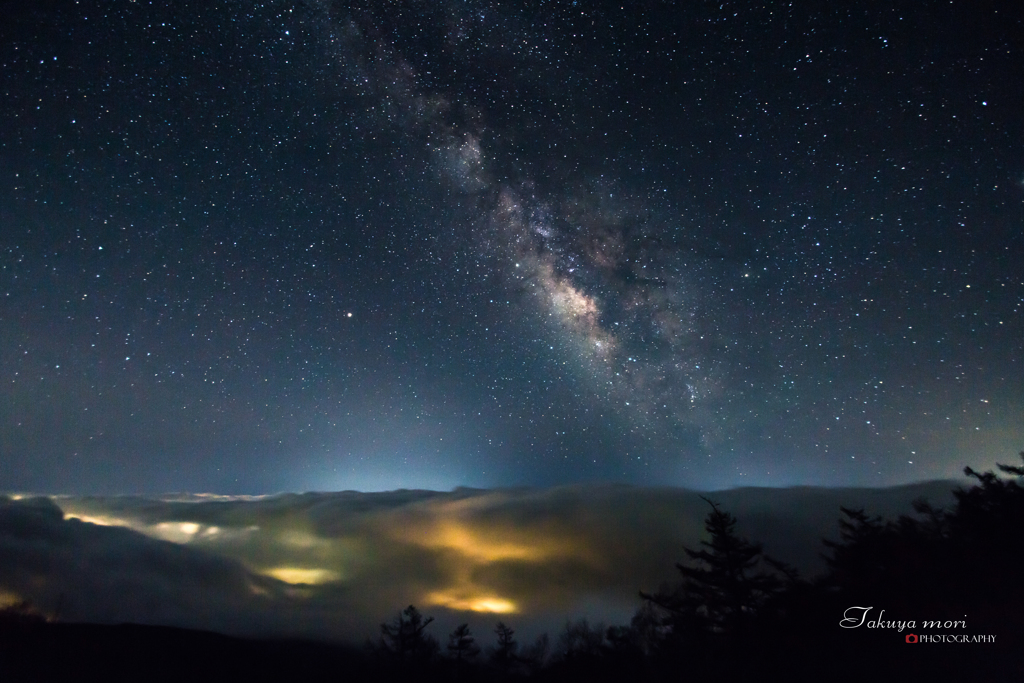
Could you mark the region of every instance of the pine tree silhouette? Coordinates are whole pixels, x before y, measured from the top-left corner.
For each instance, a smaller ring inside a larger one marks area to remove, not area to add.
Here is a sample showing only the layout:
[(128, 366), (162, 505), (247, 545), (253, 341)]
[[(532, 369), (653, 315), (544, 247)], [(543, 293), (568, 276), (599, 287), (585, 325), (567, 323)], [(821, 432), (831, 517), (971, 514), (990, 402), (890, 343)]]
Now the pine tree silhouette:
[(436, 639), (424, 632), (427, 626), (434, 621), (433, 617), (425, 617), (411, 604), (404, 610), (390, 623), (381, 624), (381, 649), (401, 661), (413, 660), (423, 662), (428, 661), (439, 651), (439, 645)]
[[(963, 473), (979, 482), (971, 487), (954, 490), (955, 504), (951, 510), (936, 509), (923, 500), (913, 503), (918, 517), (901, 516), (896, 522), (868, 516), (861, 510), (842, 509), (845, 518), (840, 521), (840, 541), (824, 541), (829, 550), (827, 584), (852, 604), (885, 604), (890, 609), (959, 617), (970, 611), (978, 624), (984, 619), (992, 624), (1020, 624), (1019, 609), (1013, 606), (1024, 603), (1024, 590), (1020, 586), (1021, 529), (1024, 524), (1024, 488), (1016, 480), (991, 472), (980, 473), (967, 466)], [(1019, 478), (1024, 476), (1024, 467), (998, 464), (999, 471)], [(998, 595), (991, 590), (999, 586)]]
[[(736, 519), (730, 514), (721, 510), (716, 503), (702, 497), (712, 508), (705, 520), (705, 528), (710, 538), (701, 542), (702, 549), (683, 548), (689, 558), (698, 562), (696, 566), (676, 565), (685, 580), (675, 591), (662, 590), (655, 594), (641, 593), (641, 597), (668, 613), (667, 624), (674, 633), (734, 634), (745, 630), (767, 600), (779, 590), (781, 582), (776, 575), (756, 569), (764, 557), (761, 545), (739, 537), (735, 532)], [(773, 562), (776, 567), (785, 567), (781, 563)]]
[(515, 631), (499, 620), (494, 631), (498, 638), (496, 646), (490, 653), (490, 659), (493, 664), (506, 671), (512, 668), (518, 661), (517, 653), (519, 645), (514, 637)]
[(480, 654), (480, 648), (475, 644), (475, 639), (471, 634), (468, 624), (464, 623), (456, 628), (449, 636), (449, 641), (447, 648), (450, 657), (458, 663), (471, 660)]
[(449, 636), (447, 648), (449, 658), (454, 662), (456, 681), (464, 678), (466, 669), (480, 653), (480, 649), (470, 631), (468, 624), (464, 623), (458, 626)]
[(567, 622), (565, 627), (559, 638), (558, 647), (560, 656), (566, 659), (595, 658), (603, 654), (606, 643), (606, 627), (602, 624), (591, 626), (586, 617), (575, 621)]

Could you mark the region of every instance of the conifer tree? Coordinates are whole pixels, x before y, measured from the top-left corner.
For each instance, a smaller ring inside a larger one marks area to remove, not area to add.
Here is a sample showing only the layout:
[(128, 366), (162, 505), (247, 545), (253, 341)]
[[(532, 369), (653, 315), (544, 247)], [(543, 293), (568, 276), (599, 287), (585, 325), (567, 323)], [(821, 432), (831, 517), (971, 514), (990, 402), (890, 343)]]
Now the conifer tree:
[(499, 667), (507, 670), (513, 666), (518, 660), (517, 653), (519, 645), (514, 636), (515, 631), (499, 620), (494, 631), (498, 638), (496, 646), (491, 652), (490, 660)]
[(414, 660), (425, 661), (431, 659), (439, 649), (439, 645), (436, 639), (424, 632), (427, 626), (434, 621), (433, 617), (424, 618), (417, 608), (410, 605), (398, 615), (391, 623), (381, 624), (381, 649), (400, 660)]
[(449, 636), (449, 641), (447, 648), (450, 657), (457, 662), (460, 663), (474, 659), (480, 652), (480, 648), (475, 644), (475, 639), (471, 634), (468, 624), (464, 623), (456, 628)]
[(735, 633), (745, 630), (767, 600), (779, 590), (781, 582), (774, 574), (758, 570), (758, 566), (764, 557), (761, 545), (739, 537), (735, 532), (736, 519), (730, 514), (721, 510), (716, 503), (702, 497), (713, 508), (704, 521), (709, 540), (701, 541), (702, 549), (683, 548), (689, 558), (698, 562), (695, 566), (676, 564), (683, 577), (683, 584), (673, 591), (662, 590), (652, 596), (641, 592), (642, 597), (668, 613), (667, 624), (678, 636), (685, 632), (710, 634)]

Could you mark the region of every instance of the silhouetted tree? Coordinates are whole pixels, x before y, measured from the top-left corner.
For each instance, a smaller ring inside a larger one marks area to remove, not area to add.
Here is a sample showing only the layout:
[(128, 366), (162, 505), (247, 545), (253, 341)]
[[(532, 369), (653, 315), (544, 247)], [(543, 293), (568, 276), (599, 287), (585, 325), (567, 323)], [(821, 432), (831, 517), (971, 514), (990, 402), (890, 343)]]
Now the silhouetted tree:
[[(647, 614), (638, 612), (630, 628), (609, 629), (601, 668), (587, 670), (606, 676), (616, 663), (630, 662), (630, 673), (615, 680), (641, 679), (645, 668), (655, 680), (675, 680), (683, 670), (689, 677), (747, 681), (767, 671), (784, 672), (788, 680), (819, 680), (824, 672), (836, 681), (861, 681), (884, 669), (889, 679), (1024, 680), (1024, 668), (1014, 648), (980, 650), (969, 659), (963, 651), (944, 650), (924, 660), (898, 638), (887, 640), (877, 629), (841, 629), (836, 625), (851, 605), (873, 606), (872, 618), (916, 619), (919, 629), (937, 628), (923, 624), (967, 619), (973, 633), (1024, 633), (1024, 584), (1019, 579), (1024, 547), (1024, 466), (998, 465), (998, 472), (963, 471), (976, 484), (953, 491), (955, 503), (949, 510), (937, 509), (922, 500), (913, 502), (916, 516), (902, 516), (894, 521), (870, 516), (861, 509), (842, 508), (838, 541), (826, 541), (827, 572), (813, 581), (802, 581), (793, 568), (764, 556), (760, 545), (737, 537), (734, 518), (714, 505), (706, 520), (707, 539), (699, 550), (685, 549), (694, 566), (677, 565), (684, 581), (674, 590), (665, 586), (652, 596), (641, 592)], [(616, 658), (646, 640), (648, 656), (638, 659)]]
[(449, 641), (447, 647), (449, 657), (454, 661), (457, 679), (462, 679), (466, 665), (474, 660), (480, 653), (480, 649), (470, 631), (468, 624), (462, 623), (449, 636)]
[(550, 648), (549, 637), (547, 633), (543, 633), (530, 645), (524, 648), (518, 658), (530, 672), (535, 673), (541, 669), (545, 664), (547, 660)]
[[(1017, 479), (1004, 478), (992, 472), (978, 473), (968, 466), (964, 470), (965, 475), (977, 479), (979, 485), (966, 489), (961, 488), (955, 491), (956, 505), (953, 514), (945, 517), (950, 526), (949, 534), (953, 536), (961, 536), (983, 544), (995, 543), (1004, 547), (1008, 538), (1019, 537), (1024, 519), (1024, 488), (1018, 482), (1024, 475), (1024, 467), (998, 464), (998, 469), (1005, 474), (1014, 475)], [(1019, 455), (1024, 462), (1024, 450)], [(1011, 551), (1016, 555), (1016, 547)]]
[(475, 644), (475, 639), (471, 634), (468, 624), (464, 623), (456, 628), (449, 636), (449, 641), (447, 648), (450, 657), (458, 662), (467, 660), (471, 660), (480, 654), (480, 648)]
[(515, 631), (499, 620), (494, 631), (497, 636), (497, 641), (496, 645), (490, 653), (490, 661), (499, 668), (506, 671), (510, 670), (518, 661), (517, 653), (519, 645), (514, 636)]
[[(709, 540), (701, 541), (702, 549), (683, 548), (690, 559), (699, 562), (696, 566), (676, 565), (683, 577), (683, 583), (675, 590), (648, 594), (641, 592), (643, 598), (667, 613), (669, 630), (677, 635), (737, 633), (745, 629), (770, 597), (780, 589), (781, 581), (776, 575), (756, 569), (763, 558), (762, 546), (739, 537), (735, 531), (736, 519), (730, 514), (721, 510), (716, 503), (704, 498), (712, 509), (704, 521)], [(786, 567), (776, 561), (775, 566)]]
[(620, 633), (615, 636), (620, 642), (624, 640), (628, 641), (631, 647), (635, 647), (642, 655), (649, 656), (653, 654), (657, 646), (663, 639), (665, 635), (665, 628), (658, 612), (659, 608), (653, 602), (645, 600), (632, 618), (627, 632)]
[(425, 617), (411, 604), (404, 610), (390, 623), (381, 624), (381, 649), (398, 659), (402, 661), (413, 660), (422, 662), (431, 660), (439, 649), (439, 644), (436, 639), (424, 632), (427, 626), (434, 621), (433, 617)]
[[(1019, 579), (1020, 559), (1024, 554), (1021, 531), (1024, 527), (1024, 488), (1015, 480), (991, 472), (979, 473), (968, 467), (963, 472), (978, 482), (975, 486), (954, 490), (955, 504), (950, 510), (936, 509), (923, 500), (913, 503), (918, 517), (901, 516), (895, 522), (867, 516), (863, 510), (842, 509), (845, 518), (840, 521), (840, 541), (825, 541), (829, 571), (825, 583), (853, 604), (886, 604), (889, 609), (958, 616), (970, 612), (974, 618), (985, 618), (994, 624), (1012, 622), (1024, 598)], [(1024, 475), (1024, 467), (998, 464), (999, 470), (1018, 479)]]
[(559, 638), (558, 651), (560, 656), (568, 660), (584, 658), (596, 658), (602, 654), (605, 641), (605, 628), (602, 623), (592, 627), (586, 618), (573, 622), (567, 622), (565, 627)]

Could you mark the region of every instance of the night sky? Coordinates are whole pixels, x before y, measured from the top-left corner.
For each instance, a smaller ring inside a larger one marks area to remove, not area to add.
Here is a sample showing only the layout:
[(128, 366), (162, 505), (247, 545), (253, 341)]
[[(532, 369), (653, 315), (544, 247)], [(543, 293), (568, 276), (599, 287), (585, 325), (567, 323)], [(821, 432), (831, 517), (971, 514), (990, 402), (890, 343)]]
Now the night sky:
[(604, 481), (710, 488), (747, 485), (882, 485), (955, 476), (965, 464), (987, 469), (1024, 448), (1024, 75), (1022, 11), (1012, 2), (781, 3), (403, 2), (114, 2), (5, 3), (0, 34), (0, 490), (78, 493), (212, 491), (226, 494), (313, 490), (482, 487)]

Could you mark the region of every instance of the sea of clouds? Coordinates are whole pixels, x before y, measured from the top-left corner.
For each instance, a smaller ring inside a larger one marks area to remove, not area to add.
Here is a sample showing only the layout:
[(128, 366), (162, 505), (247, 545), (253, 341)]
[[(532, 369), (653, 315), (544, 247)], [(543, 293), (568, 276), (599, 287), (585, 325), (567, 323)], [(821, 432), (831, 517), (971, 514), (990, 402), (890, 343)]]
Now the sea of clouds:
[(698, 548), (710, 499), (737, 517), (740, 534), (763, 543), (768, 554), (796, 566), (808, 577), (824, 569), (822, 537), (837, 538), (841, 505), (888, 517), (911, 513), (911, 501), (923, 497), (937, 505), (949, 505), (954, 482), (931, 482), (884, 489), (750, 488), (704, 493), (680, 489), (591, 484), (543, 489), (307, 493), (252, 497), (197, 495), (90, 497), (0, 495), (0, 604), (28, 600), (38, 610), (66, 621), (163, 624), (252, 636), (291, 636), (362, 642), (379, 634), (379, 625), (411, 603), (438, 621), (429, 628), (441, 639), (458, 623), (469, 622), (476, 633), (488, 633), (500, 618), (526, 639), (548, 630), (554, 637), (567, 621), (587, 617), (591, 623), (626, 624), (641, 603), (638, 593), (678, 579), (674, 564), (686, 559), (683, 547)]

